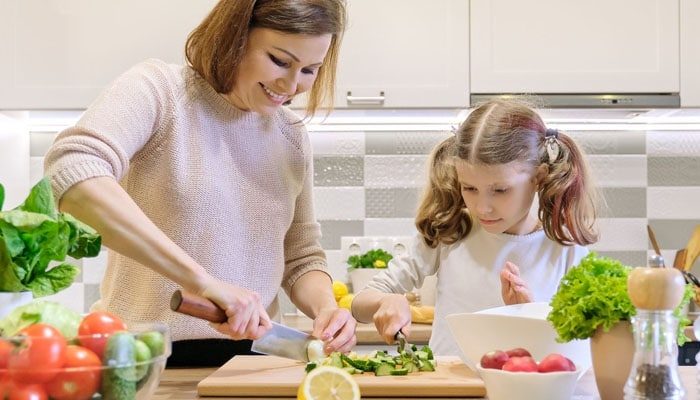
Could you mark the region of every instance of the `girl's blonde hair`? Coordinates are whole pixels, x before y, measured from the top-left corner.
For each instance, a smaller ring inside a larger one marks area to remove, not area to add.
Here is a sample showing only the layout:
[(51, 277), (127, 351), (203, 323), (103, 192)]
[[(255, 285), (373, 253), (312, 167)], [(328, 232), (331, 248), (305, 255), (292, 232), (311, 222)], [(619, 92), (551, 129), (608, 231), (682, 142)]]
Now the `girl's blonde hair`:
[(422, 235), (427, 245), (434, 248), (441, 242), (445, 244), (452, 244), (466, 236), (471, 229), (472, 224), (462, 199), (456, 172), (452, 160), (456, 138), (452, 136), (439, 143), (433, 150), (429, 158), (428, 173), (428, 183), (423, 193), (415, 222), (418, 230)]
[(345, 0), (220, 0), (205, 19), (189, 34), (185, 48), (185, 54), (189, 65), (219, 93), (230, 93), (235, 83), (237, 71), (245, 52), (250, 30), (255, 27), (272, 29), (281, 32), (292, 34), (319, 35), (332, 34), (330, 46), (321, 66), (318, 70), (316, 79), (309, 92), (306, 110), (307, 116), (313, 116), (318, 107), (325, 106), (332, 108), (339, 48), (346, 21)]
[[(517, 161), (527, 163), (536, 168), (543, 164), (547, 167), (547, 173), (538, 185), (539, 207), (538, 215), (546, 235), (551, 239), (563, 245), (579, 244), (584, 245), (594, 243), (599, 236), (594, 226), (599, 200), (598, 193), (593, 184), (584, 154), (573, 139), (562, 132), (548, 129), (538, 114), (524, 102), (513, 100), (493, 100), (478, 106), (460, 126), (454, 139), (449, 139), (439, 145), (436, 151), (451, 140), (455, 143), (451, 147), (456, 158), (473, 164), (496, 165)], [(471, 223), (461, 197), (461, 192), (452, 163), (435, 151), (431, 157), (432, 168), (450, 169), (450, 174), (431, 172), (431, 178), (421, 203), (416, 223), (427, 244), (436, 247), (438, 242), (453, 243), (465, 237), (471, 231)], [(453, 207), (459, 211), (447, 211), (448, 202), (439, 200), (448, 197), (447, 189), (453, 191), (448, 196), (453, 199), (458, 196), (461, 201)], [(432, 221), (442, 227), (440, 231), (425, 221)], [(548, 142), (555, 151), (551, 156), (546, 149)], [(433, 181), (432, 177), (447, 179), (441, 182)]]

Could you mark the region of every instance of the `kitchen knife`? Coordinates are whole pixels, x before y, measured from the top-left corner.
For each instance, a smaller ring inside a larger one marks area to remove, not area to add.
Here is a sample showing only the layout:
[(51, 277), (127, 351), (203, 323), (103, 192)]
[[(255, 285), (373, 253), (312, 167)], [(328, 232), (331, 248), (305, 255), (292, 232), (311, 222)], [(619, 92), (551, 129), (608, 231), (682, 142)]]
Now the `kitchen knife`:
[[(315, 340), (311, 335), (272, 321), (272, 328), (262, 337), (253, 341), (251, 350), (255, 352), (272, 355), (307, 362), (309, 361), (307, 348), (310, 342)], [(170, 304), (171, 310), (216, 323), (223, 323), (228, 319), (224, 311), (208, 299), (177, 290), (172, 295)]]

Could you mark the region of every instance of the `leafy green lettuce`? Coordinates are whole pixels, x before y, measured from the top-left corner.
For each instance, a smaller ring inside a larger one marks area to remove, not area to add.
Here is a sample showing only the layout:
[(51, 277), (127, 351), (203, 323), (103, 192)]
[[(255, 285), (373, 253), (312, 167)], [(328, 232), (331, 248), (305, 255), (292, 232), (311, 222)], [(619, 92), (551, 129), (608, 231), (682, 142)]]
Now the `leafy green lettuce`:
[[(43, 179), (32, 188), (23, 204), (12, 210), (0, 212), (0, 292), (8, 292), (31, 291), (35, 297), (51, 295), (70, 286), (79, 271), (75, 266), (63, 262), (68, 255), (74, 258), (91, 257), (98, 255), (101, 245), (101, 238), (95, 230), (66, 213), (62, 213), (57, 210), (50, 185), (47, 179)], [(3, 199), (4, 188), (0, 184), (0, 207)], [(51, 262), (60, 263), (49, 268)]]
[(54, 327), (60, 331), (65, 338), (70, 339), (77, 336), (81, 316), (72, 310), (58, 303), (47, 301), (36, 300), (28, 304), (16, 308), (0, 321), (0, 336), (13, 336), (22, 329), (35, 323), (45, 323)]
[[(624, 265), (619, 261), (609, 258), (597, 256), (594, 252), (582, 259), (579, 265), (571, 268), (563, 278), (557, 292), (550, 302), (552, 309), (547, 318), (552, 324), (558, 335), (557, 341), (566, 342), (576, 339), (586, 339), (591, 337), (600, 326), (607, 333), (618, 321), (629, 320), (636, 314), (636, 310), (629, 297), (627, 290), (627, 280), (632, 268)], [(683, 329), (689, 320), (681, 315), (681, 311), (688, 303), (692, 294), (692, 287), (687, 284), (683, 300), (673, 313), (680, 318), (678, 342), (682, 345), (688, 339), (683, 333)]]

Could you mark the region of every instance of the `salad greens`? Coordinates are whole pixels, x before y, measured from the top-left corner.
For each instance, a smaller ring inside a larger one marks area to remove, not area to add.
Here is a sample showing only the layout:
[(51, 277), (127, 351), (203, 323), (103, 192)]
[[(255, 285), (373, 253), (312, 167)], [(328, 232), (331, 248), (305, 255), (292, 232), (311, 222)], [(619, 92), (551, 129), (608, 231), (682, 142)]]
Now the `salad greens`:
[[(91, 257), (98, 255), (101, 245), (101, 238), (95, 230), (66, 213), (62, 213), (57, 210), (49, 181), (43, 178), (31, 190), (24, 203), (14, 209), (0, 212), (0, 292), (8, 292), (31, 291), (35, 298), (54, 294), (70, 286), (78, 272), (78, 268), (66, 262), (49, 268), (52, 261), (63, 262), (68, 255), (74, 258)], [(0, 208), (4, 199), (4, 188), (0, 184)]]
[[(572, 268), (565, 274), (556, 293), (549, 304), (553, 308), (547, 318), (552, 324), (558, 335), (557, 341), (566, 342), (576, 339), (586, 339), (591, 337), (600, 326), (607, 332), (619, 321), (628, 320), (637, 313), (629, 297), (627, 290), (627, 280), (632, 268), (624, 265), (619, 261), (591, 253), (582, 259), (579, 265)], [(682, 330), (690, 321), (682, 315), (682, 310), (689, 302), (693, 293), (691, 285), (686, 285), (682, 302), (674, 311), (674, 315), (679, 318), (679, 328), (678, 342), (680, 346), (688, 340)]]
[(27, 326), (37, 323), (46, 323), (58, 329), (65, 338), (73, 338), (77, 336), (78, 332), (78, 328), (81, 318), (80, 314), (56, 302), (36, 300), (28, 304), (14, 308), (5, 318), (0, 320), (0, 336), (13, 336)]
[(385, 268), (393, 257), (391, 254), (382, 249), (372, 249), (361, 255), (352, 255), (346, 260), (349, 266), (348, 269), (363, 268)]

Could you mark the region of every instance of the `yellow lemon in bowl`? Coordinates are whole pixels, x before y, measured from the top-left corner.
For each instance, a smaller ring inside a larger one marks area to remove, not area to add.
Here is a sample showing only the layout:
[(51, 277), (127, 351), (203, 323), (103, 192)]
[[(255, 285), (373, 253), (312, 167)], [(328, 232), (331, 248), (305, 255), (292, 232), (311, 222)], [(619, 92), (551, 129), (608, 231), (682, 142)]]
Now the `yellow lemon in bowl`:
[(319, 366), (308, 373), (298, 388), (297, 395), (297, 400), (357, 400), (361, 399), (359, 386), (349, 373), (340, 368), (329, 366)]
[(340, 281), (334, 280), (332, 284), (333, 293), (336, 301), (337, 302), (343, 297), (349, 293), (349, 290), (346, 284)]

